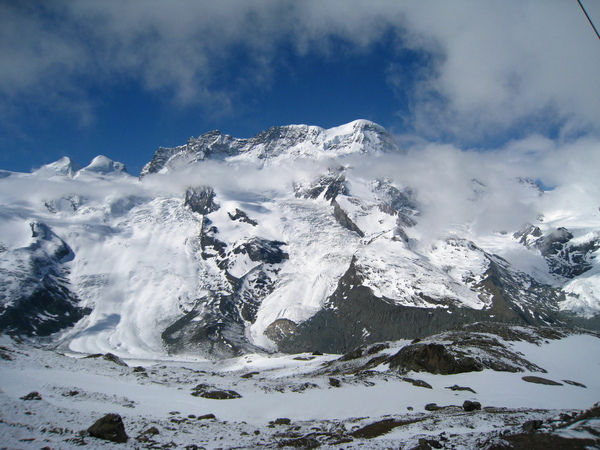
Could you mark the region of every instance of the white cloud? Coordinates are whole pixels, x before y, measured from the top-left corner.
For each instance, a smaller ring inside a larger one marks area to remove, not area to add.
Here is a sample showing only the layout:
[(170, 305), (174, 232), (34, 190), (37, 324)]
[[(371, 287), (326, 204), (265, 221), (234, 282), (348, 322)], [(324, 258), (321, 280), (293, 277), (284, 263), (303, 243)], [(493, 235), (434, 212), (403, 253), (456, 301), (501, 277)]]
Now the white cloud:
[[(30, 6), (21, 2), (0, 4), (0, 97), (14, 105), (25, 98), (63, 109), (81, 109), (89, 100), (84, 93), (88, 87), (134, 80), (149, 91), (167, 93), (177, 102), (203, 104), (217, 110), (227, 110), (239, 94), (270, 84), (276, 60), (286, 57), (281, 48), (294, 48), (300, 55), (316, 51), (324, 57), (340, 50), (335, 42), (346, 42), (344, 57), (351, 58), (355, 52), (370, 52), (388, 31), (394, 30), (399, 51), (404, 48), (430, 53), (427, 65), (422, 67), (417, 84), (406, 85), (402, 69), (390, 54), (389, 88), (401, 89), (412, 100), (410, 123), (418, 133), (430, 137), (449, 136), (464, 143), (518, 128), (526, 134), (528, 125), (544, 132), (561, 126), (570, 132), (600, 128), (600, 46), (578, 5), (573, 2), (537, 0), (478, 1), (470, 0), (417, 2), (382, 0), (369, 2), (330, 0), (310, 2), (249, 1), (195, 2), (151, 0), (143, 3), (106, 0), (83, 2), (60, 1)], [(600, 6), (587, 1), (590, 14), (600, 20)]]
[[(600, 165), (600, 140), (588, 136), (563, 142), (538, 135), (532, 135), (522, 139), (512, 141), (500, 148), (481, 151), (461, 149), (454, 145), (430, 143), (407, 138), (406, 143), (412, 143), (404, 154), (376, 158), (356, 159), (350, 164), (355, 172), (368, 178), (387, 177), (402, 185), (412, 187), (423, 213), (419, 221), (421, 232), (434, 236), (445, 233), (455, 225), (463, 230), (468, 223), (473, 234), (518, 230), (526, 223), (534, 223), (547, 211), (563, 211), (566, 217), (596, 217), (596, 222), (589, 227), (597, 227), (597, 212), (600, 205), (600, 180), (597, 169)], [(553, 190), (540, 197), (537, 190), (521, 180), (537, 181)]]
[[(597, 81), (597, 75), (600, 71), (600, 47), (584, 16), (576, 3), (551, 1), (511, 1), (500, 2), (436, 2), (436, 11), (432, 11), (432, 2), (420, 3), (420, 8), (407, 9), (409, 28), (415, 32), (434, 38), (439, 47), (438, 74), (423, 81), (417, 102), (416, 120), (418, 128), (423, 131), (432, 126), (431, 113), (439, 124), (436, 128), (457, 135), (493, 134), (496, 130), (519, 125), (534, 118), (548, 121), (549, 127), (566, 120), (575, 121), (577, 126), (600, 125), (600, 85)], [(424, 93), (438, 93), (443, 101), (431, 105)], [(597, 15), (600, 21), (600, 7), (595, 7)]]

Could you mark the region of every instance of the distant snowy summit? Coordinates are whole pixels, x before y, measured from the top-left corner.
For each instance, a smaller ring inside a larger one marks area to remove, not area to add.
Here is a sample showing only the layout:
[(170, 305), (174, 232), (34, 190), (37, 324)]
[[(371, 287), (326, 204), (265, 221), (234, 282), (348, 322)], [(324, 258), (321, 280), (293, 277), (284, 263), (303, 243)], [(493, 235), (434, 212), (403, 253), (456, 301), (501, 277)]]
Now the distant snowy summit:
[(114, 161), (104, 156), (101, 155), (94, 158), (90, 164), (86, 167), (80, 170), (79, 173), (95, 173), (103, 175), (116, 174), (122, 174), (127, 172), (125, 165), (119, 162)]
[(63, 176), (71, 178), (76, 178), (88, 175), (109, 176), (120, 176), (128, 173), (124, 164), (119, 162), (114, 161), (100, 154), (94, 158), (88, 166), (83, 167), (74, 162), (68, 157), (64, 157), (55, 162), (43, 166), (33, 172), (34, 174), (47, 177), (56, 176)]
[(394, 139), (383, 127), (368, 120), (358, 120), (341, 126), (328, 129), (306, 125), (293, 125), (273, 127), (248, 139), (238, 139), (215, 130), (194, 138), (190, 138), (186, 145), (170, 148), (159, 148), (150, 162), (142, 168), (141, 177), (153, 173), (160, 173), (193, 164), (205, 160), (227, 160), (232, 162), (259, 161), (264, 165), (273, 164), (281, 164), (290, 159), (307, 158), (315, 160), (328, 159), (355, 154), (380, 154), (401, 151)]
[(74, 177), (78, 171), (82, 169), (82, 167), (76, 163), (69, 157), (66, 156), (52, 163), (45, 165), (38, 169), (34, 171), (35, 174), (42, 175), (50, 176), (57, 175), (61, 176)]

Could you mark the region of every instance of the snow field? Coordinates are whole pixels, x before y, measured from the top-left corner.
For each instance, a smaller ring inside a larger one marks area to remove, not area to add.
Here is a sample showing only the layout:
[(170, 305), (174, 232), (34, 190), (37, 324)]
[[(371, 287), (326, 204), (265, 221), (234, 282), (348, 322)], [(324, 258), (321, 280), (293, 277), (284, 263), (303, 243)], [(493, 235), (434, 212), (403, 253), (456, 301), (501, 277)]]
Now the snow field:
[[(57, 445), (86, 428), (105, 413), (119, 413), (124, 419), (128, 433), (132, 438), (154, 424), (160, 429), (160, 439), (177, 443), (203, 442), (207, 448), (251, 448), (258, 443), (254, 430), (264, 439), (278, 431), (269, 427), (269, 422), (281, 417), (288, 418), (308, 433), (312, 427), (328, 428), (343, 426), (348, 431), (385, 418), (420, 419), (424, 421), (396, 429), (373, 440), (355, 439), (347, 448), (377, 448), (409, 442), (420, 436), (437, 436), (443, 431), (457, 436), (458, 448), (469, 448), (474, 435), (484, 436), (505, 428), (507, 422), (519, 424), (531, 419), (555, 417), (562, 411), (582, 410), (591, 407), (600, 397), (600, 347), (597, 336), (576, 335), (538, 345), (522, 342), (510, 342), (511, 346), (532, 362), (546, 369), (547, 373), (505, 373), (486, 371), (443, 376), (424, 373), (409, 373), (405, 375), (429, 383), (433, 389), (417, 387), (381, 367), (371, 376), (335, 375), (342, 387), (331, 387), (328, 374), (316, 375), (324, 363), (336, 359), (337, 355), (250, 355), (222, 361), (129, 360), (130, 367), (122, 367), (102, 359), (79, 359), (13, 343), (5, 336), (0, 343), (13, 360), (0, 360), (0, 438), (8, 447), (37, 448), (44, 439)], [(202, 382), (224, 389), (232, 389), (241, 394), (243, 398), (220, 401), (191, 396), (192, 389)], [(553, 386), (528, 383), (521, 379), (527, 375), (534, 375), (560, 382), (565, 379), (585, 384), (586, 388), (571, 385)], [(175, 426), (170, 419), (214, 414), (217, 418), (194, 425), (186, 422)], [(460, 407), (466, 399), (476, 401), (495, 410), (466, 413)], [(27, 402), (18, 399), (32, 391), (38, 391), (44, 400)], [(457, 407), (430, 413), (423, 408), (430, 403)], [(88, 438), (91, 448), (111, 448), (111, 444)], [(130, 368), (142, 364), (148, 376), (142, 376)], [(470, 388), (475, 391), (454, 391), (446, 388), (455, 385)], [(51, 426), (67, 430), (63, 434), (46, 432)], [(395, 343), (385, 353), (394, 353), (402, 343)], [(129, 448), (136, 443), (131, 439), (127, 445), (114, 448)]]

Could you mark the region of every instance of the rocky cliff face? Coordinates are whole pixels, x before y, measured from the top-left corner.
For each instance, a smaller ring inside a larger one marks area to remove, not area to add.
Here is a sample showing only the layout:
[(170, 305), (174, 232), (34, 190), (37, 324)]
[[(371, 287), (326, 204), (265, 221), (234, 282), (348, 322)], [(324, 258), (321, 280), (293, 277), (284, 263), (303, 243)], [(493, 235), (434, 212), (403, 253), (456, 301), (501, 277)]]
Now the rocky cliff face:
[[(398, 304), (397, 299), (376, 296), (372, 289), (365, 285), (368, 281), (360, 271), (360, 263), (354, 258), (349, 268), (340, 280), (336, 291), (329, 297), (325, 307), (311, 318), (300, 324), (288, 323), (284, 331), (271, 337), (282, 351), (294, 353), (311, 349), (334, 353), (347, 352), (361, 345), (404, 338), (409, 339), (419, 338), (444, 330), (452, 329), (465, 324), (484, 321), (520, 325), (566, 325), (570, 321), (558, 311), (558, 305), (564, 296), (558, 289), (537, 282), (525, 274), (514, 271), (506, 261), (477, 249), (488, 260), (488, 266), (481, 279), (471, 288), (487, 299), (484, 308), (469, 308), (449, 298), (434, 298), (418, 292), (413, 305)], [(427, 302), (429, 306), (419, 306), (419, 301)]]
[(67, 244), (61, 239), (43, 222), (30, 222), (31, 236), (29, 245), (11, 250), (2, 247), (3, 258), (0, 267), (1, 283), (0, 298), (0, 330), (8, 335), (46, 336), (73, 325), (83, 317), (87, 311), (78, 306), (78, 299), (69, 282), (65, 263), (74, 258), (74, 254)]

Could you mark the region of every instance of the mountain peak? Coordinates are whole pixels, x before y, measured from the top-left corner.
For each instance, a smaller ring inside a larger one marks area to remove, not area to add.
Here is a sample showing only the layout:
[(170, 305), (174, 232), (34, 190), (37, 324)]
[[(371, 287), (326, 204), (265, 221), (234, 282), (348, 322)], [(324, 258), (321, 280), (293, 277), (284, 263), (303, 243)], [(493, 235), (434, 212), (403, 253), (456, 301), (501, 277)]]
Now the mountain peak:
[(120, 174), (123, 173), (127, 173), (126, 166), (122, 163), (114, 161), (107, 157), (102, 155), (99, 155), (94, 158), (89, 165), (82, 169), (81, 169), (80, 173), (85, 172), (90, 173), (95, 173), (103, 175), (114, 173)]
[(65, 156), (54, 162), (43, 166), (33, 172), (34, 174), (49, 177), (58, 176), (62, 176), (70, 178), (77, 178), (84, 174), (110, 175), (113, 174), (128, 174), (124, 164), (119, 162), (114, 161), (104, 155), (99, 155), (92, 160), (88, 166), (83, 167), (76, 163), (70, 158)]
[(351, 127), (355, 130), (363, 130), (376, 131), (382, 133), (387, 133), (386, 129), (380, 125), (376, 123), (366, 119), (358, 119), (346, 124), (336, 128)]
[(153, 173), (163, 172), (197, 163), (206, 159), (229, 160), (260, 161), (262, 165), (276, 164), (281, 159), (310, 159), (317, 160), (347, 156), (351, 154), (377, 154), (401, 151), (394, 139), (383, 127), (368, 120), (357, 120), (347, 124), (328, 129), (315, 126), (299, 124), (295, 125), (275, 126), (248, 139), (238, 139), (215, 130), (204, 134), (196, 138), (190, 138), (186, 145), (173, 148), (159, 148), (150, 162), (142, 169), (141, 176)]
[(65, 156), (54, 162), (49, 164), (44, 165), (35, 171), (33, 172), (40, 175), (52, 176), (57, 175), (62, 176), (73, 177), (82, 167), (76, 163), (69, 157)]

